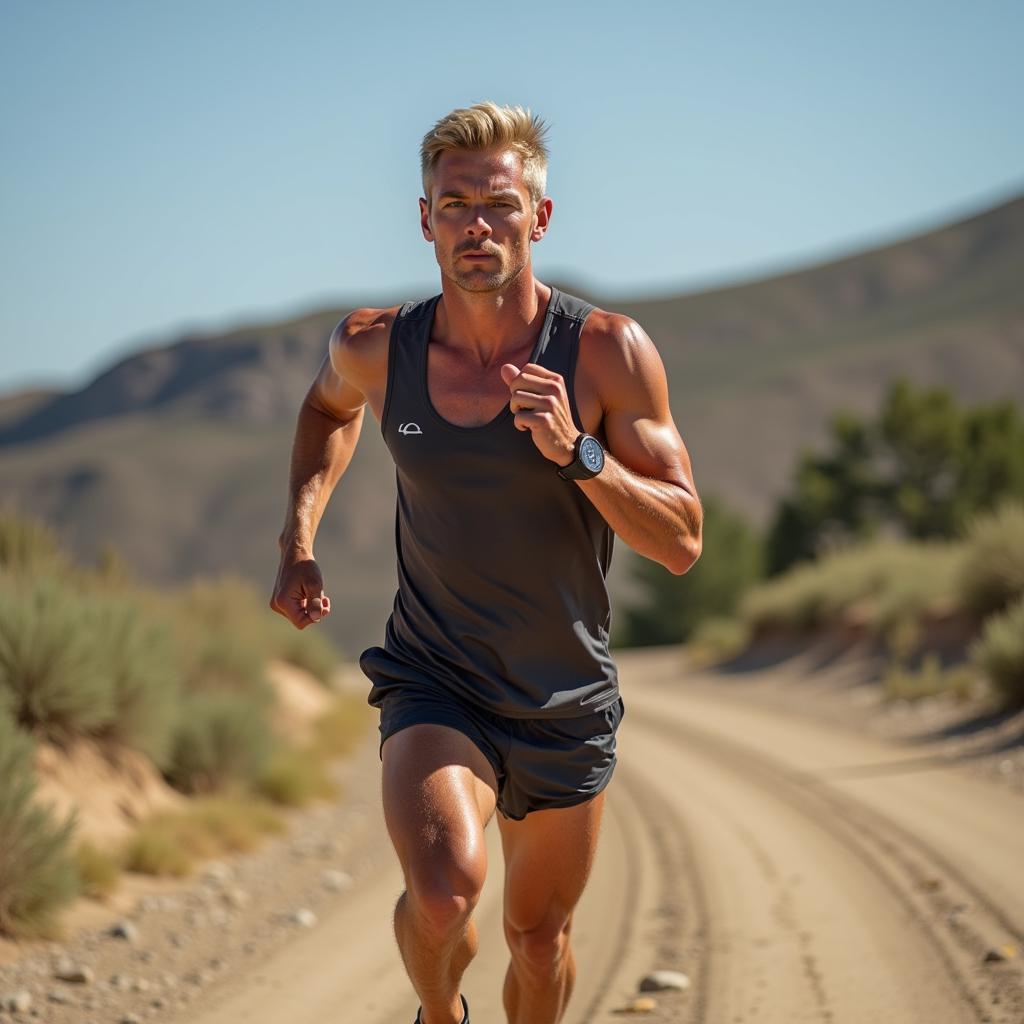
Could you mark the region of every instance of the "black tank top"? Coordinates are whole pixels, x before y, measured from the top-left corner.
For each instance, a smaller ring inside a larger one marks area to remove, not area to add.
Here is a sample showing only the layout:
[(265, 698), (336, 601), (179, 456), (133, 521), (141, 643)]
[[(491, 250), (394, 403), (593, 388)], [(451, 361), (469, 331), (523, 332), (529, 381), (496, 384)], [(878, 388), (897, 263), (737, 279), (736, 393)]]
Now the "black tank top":
[[(396, 465), (397, 493), (396, 526), (398, 589), (385, 632), (384, 650), (374, 646), (361, 653), (360, 665), (369, 678), (401, 676), (403, 664), (497, 714), (515, 717), (576, 717), (606, 708), (618, 699), (617, 670), (609, 652), (610, 607), (606, 581), (615, 534), (576, 483), (559, 478), (556, 465), (539, 452), (529, 432), (517, 430), (508, 404), (487, 424), (466, 428), (444, 420), (432, 405), (427, 390), (427, 349), (439, 296), (402, 305), (390, 336), (387, 387), (381, 419), (382, 433)], [(563, 375), (575, 425), (583, 431), (573, 386), (580, 332), (593, 305), (553, 288), (531, 360)]]

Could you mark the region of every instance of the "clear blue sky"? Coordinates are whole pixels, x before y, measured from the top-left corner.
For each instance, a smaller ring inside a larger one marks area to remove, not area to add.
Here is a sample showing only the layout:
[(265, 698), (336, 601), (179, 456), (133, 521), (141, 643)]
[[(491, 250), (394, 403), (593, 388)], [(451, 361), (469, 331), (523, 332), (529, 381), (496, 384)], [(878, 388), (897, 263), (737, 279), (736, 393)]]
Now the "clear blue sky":
[(6, 0), (0, 8), (0, 391), (40, 382), (76, 387), (125, 351), (174, 337), (182, 328), (218, 330), (252, 317), (278, 317), (333, 302), (400, 301), (438, 291), (438, 269), (418, 227), (418, 144), (424, 132), (446, 111), (484, 98), (527, 106), (550, 122), (552, 228), (533, 253), (539, 277), (556, 276), (618, 295), (689, 289), (803, 264), (972, 212), (1024, 188), (1024, 134), (1020, 126), (1024, 4), (1007, 2), (710, 3), (668, 2), (471, 4), (378, 2), (65, 2)]

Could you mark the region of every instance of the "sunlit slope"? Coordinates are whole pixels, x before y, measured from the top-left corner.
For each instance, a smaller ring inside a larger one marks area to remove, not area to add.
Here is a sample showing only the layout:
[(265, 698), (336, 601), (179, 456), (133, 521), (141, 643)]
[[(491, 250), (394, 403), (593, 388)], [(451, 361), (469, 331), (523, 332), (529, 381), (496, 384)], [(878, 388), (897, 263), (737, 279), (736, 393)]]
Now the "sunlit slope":
[[(691, 451), (700, 490), (727, 497), (753, 519), (763, 521), (786, 486), (796, 453), (822, 438), (829, 416), (842, 406), (868, 412), (894, 376), (907, 373), (919, 384), (943, 384), (967, 401), (1024, 395), (1024, 199), (1017, 199), (959, 223), (895, 244), (792, 273), (727, 288), (654, 300), (595, 302), (634, 315), (656, 340), (668, 370), (676, 419)], [(201, 572), (235, 569), (270, 589), (276, 565), (276, 541), (286, 498), (288, 456), (298, 405), (325, 352), (330, 330), (347, 309), (340, 307), (281, 322), (244, 326), (219, 336), (191, 336), (126, 356), (77, 391), (10, 395), (0, 401), (0, 496), (58, 525), (79, 557), (90, 558), (108, 539), (120, 547), (144, 579), (173, 582)], [(329, 508), (316, 546), (337, 610), (328, 625), (350, 650), (378, 640), (393, 595), (394, 473), (375, 421), (368, 418), (358, 453)], [(622, 556), (613, 567), (613, 590), (621, 594)], [(558, 283), (571, 293), (588, 294), (569, 281)], [(382, 304), (415, 296), (361, 299)]]

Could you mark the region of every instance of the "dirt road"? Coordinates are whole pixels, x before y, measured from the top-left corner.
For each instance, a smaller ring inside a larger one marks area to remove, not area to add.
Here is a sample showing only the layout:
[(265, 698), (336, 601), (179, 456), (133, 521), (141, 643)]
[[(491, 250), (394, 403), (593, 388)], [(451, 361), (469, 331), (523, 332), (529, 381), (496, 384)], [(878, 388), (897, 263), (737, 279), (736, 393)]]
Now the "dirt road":
[[(685, 993), (657, 994), (658, 1006), (646, 1019), (694, 1024), (796, 1024), (800, 1022), (924, 1024), (1022, 1024), (1024, 1010), (1024, 800), (911, 750), (754, 703), (732, 687), (683, 678), (674, 652), (619, 656), (626, 715), (619, 733), (619, 766), (610, 788), (598, 859), (576, 916), (573, 940), (580, 972), (566, 1024), (616, 1020), (645, 972), (659, 967), (683, 970), (693, 983)], [(402, 969), (391, 926), (391, 910), (403, 884), (381, 820), (378, 835), (380, 868), (314, 927), (261, 965), (228, 983), (187, 1014), (189, 1024), (412, 1024), (418, 1002)], [(489, 877), (477, 914), (482, 949), (463, 980), (475, 1024), (505, 1022), (499, 994), (508, 959), (501, 928), (502, 863), (497, 825), (488, 827)]]

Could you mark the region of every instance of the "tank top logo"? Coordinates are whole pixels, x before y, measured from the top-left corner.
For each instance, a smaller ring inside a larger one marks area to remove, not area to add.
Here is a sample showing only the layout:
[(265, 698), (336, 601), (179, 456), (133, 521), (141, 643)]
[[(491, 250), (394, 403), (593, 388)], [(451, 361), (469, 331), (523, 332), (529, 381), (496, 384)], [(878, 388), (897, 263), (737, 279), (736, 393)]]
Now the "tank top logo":
[(421, 435), (423, 432), (418, 424), (414, 422), (409, 422), (400, 424), (399, 433), (403, 435)]

